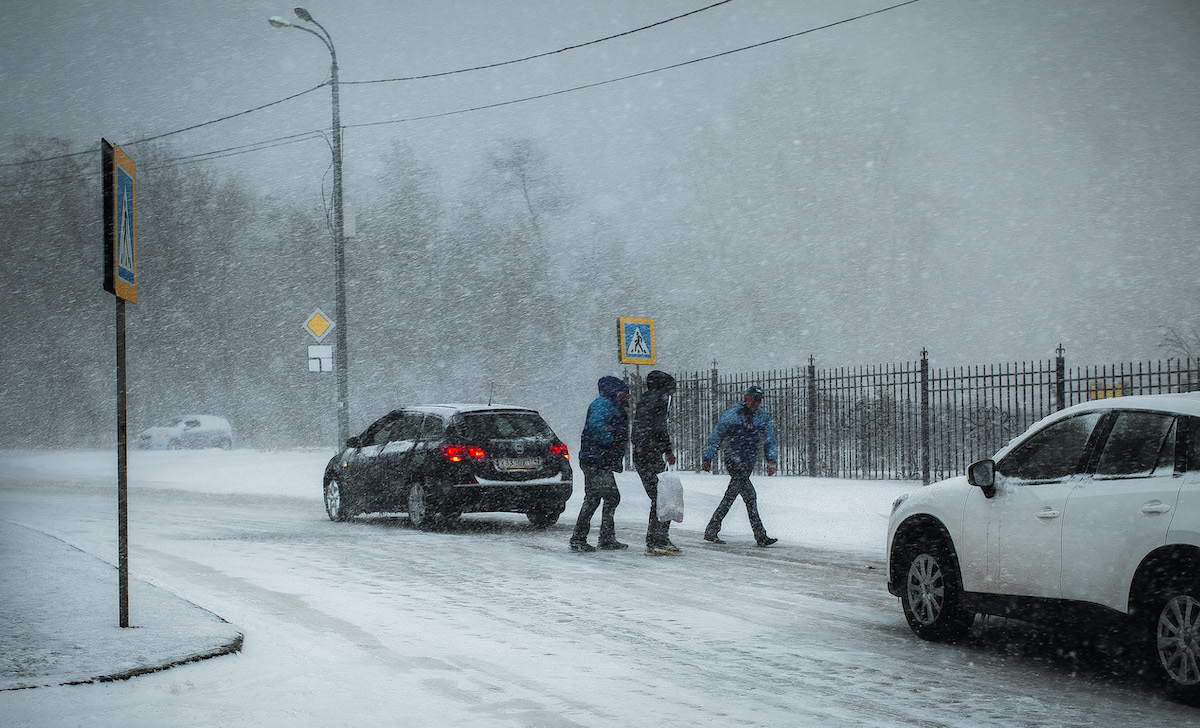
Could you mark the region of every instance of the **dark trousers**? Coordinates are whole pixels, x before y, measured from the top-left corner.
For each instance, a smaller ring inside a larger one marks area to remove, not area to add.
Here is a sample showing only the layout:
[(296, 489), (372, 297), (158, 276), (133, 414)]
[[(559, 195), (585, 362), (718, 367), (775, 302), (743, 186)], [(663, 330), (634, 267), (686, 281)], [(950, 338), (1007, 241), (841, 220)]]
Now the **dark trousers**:
[(750, 472), (741, 472), (731, 471), (731, 480), (723, 497), (713, 514), (705, 530), (705, 536), (714, 537), (718, 535), (723, 521), (736, 498), (740, 495), (746, 507), (751, 527), (756, 541), (761, 541), (768, 537), (758, 512), (756, 492), (750, 480)]
[(605, 469), (594, 469), (588, 466), (581, 466), (584, 476), (584, 499), (571, 540), (572, 543), (586, 543), (590, 529), (590, 522), (596, 510), (603, 503), (601, 523), (599, 533), (599, 544), (610, 544), (616, 542), (614, 514), (620, 500), (620, 494), (613, 472)]
[(646, 546), (651, 547), (666, 545), (669, 541), (669, 533), (670, 521), (660, 521), (657, 516), (657, 495), (658, 473), (640, 470), (638, 472), (645, 490), (650, 499), (649, 520), (646, 538)]

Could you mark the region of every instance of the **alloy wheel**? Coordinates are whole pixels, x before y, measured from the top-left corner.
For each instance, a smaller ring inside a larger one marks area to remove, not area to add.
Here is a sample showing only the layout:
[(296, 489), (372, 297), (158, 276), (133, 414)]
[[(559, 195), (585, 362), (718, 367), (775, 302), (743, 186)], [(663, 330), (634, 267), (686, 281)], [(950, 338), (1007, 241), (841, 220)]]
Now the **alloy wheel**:
[(1182, 686), (1192, 686), (1200, 684), (1200, 601), (1190, 595), (1184, 594), (1170, 598), (1160, 611), (1156, 629), (1156, 648), (1159, 659), (1169, 678), (1176, 684)]
[(945, 605), (945, 592), (944, 577), (937, 559), (925, 552), (915, 558), (909, 568), (907, 578), (907, 588), (908, 602), (917, 621), (924, 625), (932, 625), (937, 621)]
[(340, 486), (337, 480), (330, 480), (325, 484), (324, 493), (325, 508), (330, 519), (335, 521), (342, 520), (343, 516), (341, 508), (341, 495)]

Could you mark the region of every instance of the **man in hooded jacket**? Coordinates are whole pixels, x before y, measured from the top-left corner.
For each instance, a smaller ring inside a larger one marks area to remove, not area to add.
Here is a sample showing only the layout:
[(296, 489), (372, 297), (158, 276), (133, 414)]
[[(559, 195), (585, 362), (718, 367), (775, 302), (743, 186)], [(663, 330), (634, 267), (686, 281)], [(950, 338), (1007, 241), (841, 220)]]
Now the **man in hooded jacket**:
[(609, 550), (629, 548), (627, 544), (617, 541), (615, 535), (615, 510), (620, 501), (620, 494), (613, 473), (622, 471), (625, 450), (629, 440), (627, 406), (629, 386), (618, 377), (604, 376), (598, 382), (599, 395), (589, 406), (585, 425), (582, 433), (579, 460), (584, 476), (584, 499), (570, 543), (571, 550), (588, 552), (596, 550), (587, 541), (591, 520), (597, 508), (603, 503), (601, 524), (598, 540), (599, 548)]
[(758, 511), (756, 493), (749, 477), (756, 464), (760, 447), (765, 444), (768, 477), (776, 472), (778, 448), (775, 432), (769, 413), (760, 407), (764, 394), (762, 387), (752, 386), (745, 391), (743, 403), (730, 408), (721, 415), (703, 453), (702, 470), (711, 472), (711, 463), (719, 447), (724, 454), (726, 468), (732, 477), (727, 489), (705, 529), (704, 540), (720, 544), (726, 543), (718, 537), (721, 525), (735, 499), (740, 495), (745, 505), (756, 542), (760, 546), (769, 546), (778, 540), (768, 536)]
[(644, 488), (650, 499), (649, 522), (646, 537), (646, 554), (675, 553), (681, 552), (669, 539), (670, 521), (660, 521), (657, 516), (657, 495), (658, 475), (676, 462), (671, 443), (668, 427), (668, 414), (671, 397), (677, 387), (674, 378), (661, 370), (653, 370), (647, 375), (646, 382), (647, 389), (638, 401), (632, 429), (633, 463), (641, 479)]

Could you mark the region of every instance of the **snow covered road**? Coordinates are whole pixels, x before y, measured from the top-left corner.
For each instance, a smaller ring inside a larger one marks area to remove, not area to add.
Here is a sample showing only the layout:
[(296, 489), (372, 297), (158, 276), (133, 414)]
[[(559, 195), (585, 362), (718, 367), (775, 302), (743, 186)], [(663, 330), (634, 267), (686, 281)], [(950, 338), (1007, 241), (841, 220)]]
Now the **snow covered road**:
[[(1013, 621), (995, 620), (976, 626), (969, 641), (957, 646), (928, 644), (913, 637), (885, 586), (882, 542), (890, 500), (914, 484), (757, 478), (764, 521), (781, 543), (766, 550), (754, 547), (739, 503), (726, 521), (727, 547), (702, 542), (700, 529), (724, 487), (725, 478), (685, 473), (689, 516), (672, 537), (686, 552), (676, 557), (647, 557), (640, 554), (647, 500), (633, 474), (618, 476), (624, 499), (618, 513), (618, 537), (636, 547), (624, 552), (574, 553), (565, 548), (579, 493), (558, 525), (540, 532), (515, 515), (474, 515), (446, 531), (429, 533), (411, 529), (402, 516), (380, 516), (333, 524), (324, 517), (318, 490), (323, 453), (202, 452), (136, 453), (131, 463), (131, 560), (133, 574), (223, 616), (246, 634), (243, 652), (124, 681), (0, 693), (0, 710), (21, 725), (430, 726), (637, 726), (663, 723), (704, 726), (1108, 726), (1197, 724), (1200, 711), (1161, 699), (1121, 668), (1069, 650)], [(0, 458), (0, 517), (58, 536), (109, 561), (115, 560), (115, 497), (108, 453), (12, 454)]]

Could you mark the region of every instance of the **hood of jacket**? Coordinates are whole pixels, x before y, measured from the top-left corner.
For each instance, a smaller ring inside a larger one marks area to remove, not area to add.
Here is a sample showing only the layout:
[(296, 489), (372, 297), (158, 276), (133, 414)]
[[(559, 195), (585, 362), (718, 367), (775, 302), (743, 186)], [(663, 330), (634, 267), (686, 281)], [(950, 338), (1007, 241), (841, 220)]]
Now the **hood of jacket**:
[(660, 370), (653, 370), (647, 375), (646, 384), (648, 390), (661, 390), (666, 391), (676, 387), (676, 380), (669, 374)]

